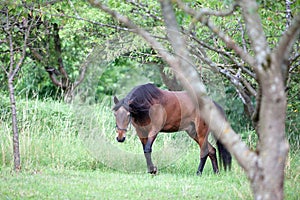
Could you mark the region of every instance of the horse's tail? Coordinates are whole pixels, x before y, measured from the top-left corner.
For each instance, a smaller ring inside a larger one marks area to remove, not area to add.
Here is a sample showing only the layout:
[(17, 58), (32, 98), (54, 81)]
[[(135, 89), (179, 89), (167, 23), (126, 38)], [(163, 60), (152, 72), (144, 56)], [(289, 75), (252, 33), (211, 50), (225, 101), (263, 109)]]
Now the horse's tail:
[(219, 160), (220, 166), (223, 166), (225, 171), (230, 170), (231, 170), (232, 158), (232, 157), (230, 153), (225, 147), (218, 139), (216, 143), (219, 154)]
[[(219, 162), (220, 166), (223, 166), (225, 171), (230, 170), (231, 170), (232, 161), (232, 157), (230, 153), (220, 141), (216, 138), (216, 143), (219, 154)], [(223, 109), (220, 105), (215, 102), (214, 102), (217, 107), (220, 111), (222, 115), (226, 118), (225, 113)]]

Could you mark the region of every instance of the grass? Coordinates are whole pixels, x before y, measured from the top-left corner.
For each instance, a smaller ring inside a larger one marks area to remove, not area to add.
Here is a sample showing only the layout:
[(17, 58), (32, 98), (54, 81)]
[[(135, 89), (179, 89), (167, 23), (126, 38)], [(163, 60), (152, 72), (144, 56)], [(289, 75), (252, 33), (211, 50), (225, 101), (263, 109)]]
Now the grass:
[[(115, 141), (114, 122), (109, 100), (105, 101), (100, 105), (94, 106), (73, 104), (68, 105), (50, 100), (18, 100), (18, 110), (22, 167), (22, 172), (16, 175), (13, 171), (11, 129), (9, 111), (9, 103), (7, 98), (1, 96), (0, 107), (1, 111), (0, 122), (0, 199), (218, 199), (253, 199), (247, 177), (235, 161), (231, 173), (222, 172), (218, 175), (213, 174), (210, 162), (208, 162), (201, 177), (195, 175), (199, 160), (199, 150), (196, 144), (184, 133), (168, 134), (160, 134), (153, 148), (153, 158), (159, 169), (159, 173), (156, 177), (146, 173), (146, 167), (141, 145), (132, 128), (124, 144), (120, 144)], [(287, 162), (285, 186), (286, 199), (299, 199), (300, 165), (299, 152), (292, 151)]]
[(0, 182), (1, 180), (0, 198), (3, 199), (215, 199), (219, 198), (224, 199), (251, 199), (251, 193), (245, 177), (236, 177), (237, 181), (234, 181), (232, 175), (226, 174), (216, 176), (212, 174), (208, 174), (198, 177), (193, 175), (187, 176), (188, 175), (161, 173), (155, 177), (144, 173), (123, 173), (109, 170), (103, 171), (97, 171), (64, 170), (62, 171), (56, 170), (54, 171), (25, 172), (18, 175), (2, 172)]

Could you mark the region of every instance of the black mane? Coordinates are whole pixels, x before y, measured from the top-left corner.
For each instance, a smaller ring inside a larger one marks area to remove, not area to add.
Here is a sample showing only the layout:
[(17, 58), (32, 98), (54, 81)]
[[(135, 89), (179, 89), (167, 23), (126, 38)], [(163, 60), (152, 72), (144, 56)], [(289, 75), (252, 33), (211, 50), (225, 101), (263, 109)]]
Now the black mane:
[(138, 122), (142, 123), (146, 122), (149, 118), (149, 110), (151, 106), (155, 103), (157, 103), (161, 102), (162, 97), (162, 93), (160, 89), (159, 89), (153, 84), (150, 83), (142, 85), (136, 87), (131, 90), (125, 98), (120, 100), (114, 107), (113, 110), (117, 110), (122, 106), (129, 111), (132, 117)]

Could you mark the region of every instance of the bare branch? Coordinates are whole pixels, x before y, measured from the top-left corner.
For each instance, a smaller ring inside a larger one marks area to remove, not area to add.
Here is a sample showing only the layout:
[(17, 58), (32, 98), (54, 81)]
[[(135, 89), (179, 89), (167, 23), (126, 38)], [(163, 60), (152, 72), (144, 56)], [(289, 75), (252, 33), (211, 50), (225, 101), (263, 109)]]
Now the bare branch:
[(257, 93), (257, 92), (247, 80), (241, 76), (240, 79), (245, 87), (246, 87), (249, 92), (252, 96), (256, 97)]
[[(53, 84), (61, 88), (63, 88), (63, 84), (62, 84), (61, 80), (57, 80), (57, 76), (59, 76), (60, 72), (59, 72), (53, 67), (46, 67), (45, 65), (45, 69), (48, 73), (51, 80)], [(30, 48), (30, 50), (34, 58), (39, 62), (43, 63), (44, 59), (43, 56), (36, 51), (32, 48)]]
[[(297, 54), (296, 55), (291, 62), (291, 65), (294, 65), (290, 67), (289, 72), (289, 73), (293, 71), (295, 69), (299, 67), (300, 67), (300, 60), (299, 62), (298, 60), (298, 64), (294, 62), (297, 62), (297, 61), (300, 57), (300, 54), (299, 53)], [(294, 63), (296, 64), (293, 64)]]
[(158, 16), (157, 13), (153, 14), (152, 15), (151, 10), (149, 10), (147, 5), (145, 4), (140, 3), (142, 2), (137, 3), (136, 1), (131, 0), (127, 0), (125, 1), (137, 7), (139, 11), (140, 10), (143, 10), (146, 14), (146, 16), (148, 16), (152, 18), (157, 21), (161, 21), (164, 19), (160, 19), (162, 18)]
[(240, 28), (239, 28), (242, 34), (241, 33), (242, 37), (242, 41), (244, 52), (247, 52), (247, 47), (245, 37), (245, 32), (242, 24), (240, 19), (238, 19), (238, 21)]
[(224, 41), (227, 47), (228, 48), (232, 49), (238, 56), (251, 66), (253, 66), (255, 65), (255, 61), (253, 57), (242, 49), (238, 44), (236, 44), (234, 40), (222, 31), (215, 26), (211, 21), (207, 19), (208, 20), (203, 19), (202, 23), (212, 30), (218, 37)]
[(8, 72), (4, 66), (2, 64), (1, 67), (8, 77)]
[(54, 24), (54, 40), (55, 48), (57, 55), (57, 59), (59, 66), (59, 70), (65, 79), (68, 80), (69, 78), (67, 73), (64, 67), (62, 56), (61, 41), (60, 42), (59, 32), (59, 28), (57, 24)]
[(57, 80), (56, 76), (57, 78), (57, 73), (55, 68), (49, 67), (47, 67), (45, 68), (48, 73), (51, 80), (53, 84), (61, 88), (65, 87), (64, 86), (62, 82), (58, 80)]
[(80, 74), (78, 79), (73, 85), (73, 89), (74, 89), (79, 86), (82, 82), (84, 80), (87, 69), (89, 63), (89, 59), (91, 55), (94, 50), (94, 47), (88, 54), (85, 60), (85, 61), (81, 67), (81, 69)]
[(290, 7), (292, 3), (290, 0), (285, 0), (286, 8), (286, 29), (288, 29), (292, 22), (292, 12)]
[(44, 58), (42, 58), (44, 57), (32, 48), (30, 48), (30, 52), (31, 52), (34, 58), (40, 62), (42, 62)]
[(268, 60), (267, 57), (270, 53), (270, 50), (265, 36), (264, 32), (260, 18), (257, 11), (258, 7), (258, 6), (255, 0), (238, 0), (236, 1), (240, 3), (239, 4), (243, 11), (244, 20), (246, 24), (247, 31), (251, 42), (252, 47), (256, 55), (255, 57), (256, 59), (256, 63), (252, 64), (252, 65), (257, 73), (260, 74), (264, 71), (264, 67), (268, 66), (267, 65), (266, 61)]
[(0, 44), (2, 44), (7, 42), (7, 39), (2, 39), (1, 41), (0, 39)]
[(210, 16), (210, 15), (222, 17), (230, 15), (234, 12), (237, 6), (236, 2), (235, 4), (234, 2), (229, 9), (218, 11), (207, 8), (203, 8), (196, 12), (192, 11), (187, 5), (180, 0), (176, 0), (177, 5), (184, 10), (190, 10), (189, 14), (190, 13), (191, 15), (191, 12), (195, 13), (193, 21), (196, 22), (200, 20), (205, 16)]
[(232, 84), (234, 85), (239, 96), (243, 103), (247, 108), (247, 110), (250, 117), (252, 115), (254, 111), (254, 107), (251, 101), (251, 97), (247, 92), (244, 87), (243, 82), (244, 79), (242, 77), (239, 73), (240, 69), (235, 75), (230, 73), (230, 70), (226, 69), (220, 69), (220, 73), (229, 79)]
[[(72, 16), (64, 14), (63, 13), (59, 14), (47, 13), (48, 14), (55, 17), (62, 17), (74, 19), (85, 21), (90, 23), (93, 24), (98, 25), (96, 26), (111, 28), (116, 30), (127, 31), (131, 31), (128, 28), (114, 25), (112, 24), (106, 24), (92, 20), (84, 18), (80, 16)], [(40, 10), (35, 10), (38, 12), (40, 12)]]
[(256, 96), (256, 106), (254, 111), (251, 117), (253, 123), (257, 133), (259, 135), (258, 129), (258, 125), (260, 118), (260, 113), (261, 107), (262, 101), (261, 103), (262, 97), (262, 88), (260, 87), (258, 87), (258, 90)]
[(179, 0), (175, 1), (178, 3), (179, 7), (187, 13), (193, 16), (204, 25), (206, 26), (215, 34), (221, 39), (224, 41), (227, 47), (235, 51), (235, 53), (239, 56), (246, 62), (251, 66), (253, 66), (255, 65), (255, 61), (253, 57), (236, 44), (234, 40), (222, 31), (217, 27), (205, 16), (204, 15), (205, 11), (204, 13), (199, 13), (196, 11), (190, 8), (183, 3)]
[(296, 38), (300, 31), (300, 14), (298, 14), (294, 19), (294, 20), (287, 30), (286, 30), (284, 34), (281, 38), (275, 51), (275, 57), (277, 60), (277, 64), (281, 67), (283, 78), (284, 76), (284, 80), (287, 78), (289, 69), (288, 70), (289, 63), (288, 65), (289, 54), (292, 46)]
[(34, 20), (32, 19), (29, 25), (30, 26), (26, 25), (27, 26), (28, 26), (27, 28), (24, 36), (24, 40), (22, 48), (21, 56), (13, 71), (10, 75), (10, 79), (13, 79), (20, 69), (21, 65), (22, 65), (26, 55), (27, 43), (28, 39), (32, 26), (34, 22)]
[[(236, 61), (237, 60), (233, 58), (229, 52), (226, 52), (220, 49), (213, 48), (212, 46), (207, 44), (202, 41), (201, 41), (192, 34), (190, 34), (190, 38), (197, 42), (200, 45), (210, 50), (218, 53), (222, 55), (223, 55), (231, 60), (235, 65), (235, 67), (237, 67), (241, 69), (244, 72), (253, 78), (256, 79), (256, 75), (248, 69), (245, 67), (240, 63)], [(194, 48), (190, 50), (194, 51), (192, 50), (198, 47), (192, 47)]]
[(12, 73), (13, 73), (14, 61), (14, 49), (12, 37), (11, 26), (8, 13), (8, 10), (6, 10), (6, 28), (5, 26), (4, 30), (7, 34), (9, 43), (10, 59), (10, 64), (8, 72), (8, 77), (9, 79)]
[[(242, 68), (238, 68), (238, 72), (237, 72), (233, 69), (229, 68), (234, 66), (227, 66), (213, 62), (206, 54), (203, 50), (201, 53), (202, 54), (198, 53), (196, 55), (213, 69), (213, 71), (221, 73), (224, 76), (236, 87), (236, 90), (239, 95), (240, 98), (246, 106), (248, 110), (249, 115), (251, 116), (254, 112), (254, 108), (249, 95), (256, 96), (256, 92), (255, 90), (247, 80), (240, 74)], [(195, 51), (196, 48), (190, 50), (191, 52)], [(245, 90), (246, 88), (247, 92)]]
[(71, 8), (72, 8), (76, 16), (76, 17), (80, 17), (80, 16), (77, 11), (75, 7), (74, 6), (73, 2), (70, 0), (68, 0), (68, 4), (69, 3)]
[(42, 3), (43, 6), (52, 5), (59, 2), (63, 2), (63, 0), (54, 0), (50, 1), (47, 1)]

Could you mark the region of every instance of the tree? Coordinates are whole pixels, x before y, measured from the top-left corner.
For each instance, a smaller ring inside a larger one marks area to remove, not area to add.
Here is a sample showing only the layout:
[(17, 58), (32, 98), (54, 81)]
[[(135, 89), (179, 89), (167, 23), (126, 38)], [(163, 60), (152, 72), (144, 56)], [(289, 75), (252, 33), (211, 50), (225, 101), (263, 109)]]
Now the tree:
[[(85, 12), (84, 8), (89, 5), (83, 1), (49, 1), (45, 2), (25, 1), (16, 1), (9, 3), (11, 10), (26, 13), (28, 7), (34, 7), (28, 15), (22, 14), (23, 18), (28, 21), (32, 20), (36, 21), (28, 37), (28, 42), (27, 46), (29, 50), (26, 55), (28, 63), (22, 71), (23, 76), (20, 76), (18, 87), (15, 90), (25, 90), (27, 95), (31, 96), (37, 94), (41, 97), (47, 95), (51, 95), (57, 98), (57, 91), (61, 92), (64, 99), (67, 103), (72, 100), (74, 91), (82, 82), (85, 77), (90, 56), (96, 44), (102, 43), (104, 37), (114, 31), (114, 27), (107, 28), (106, 24), (101, 24), (97, 22), (98, 18), (92, 18), (96, 21), (89, 20), (93, 15), (93, 11)], [(18, 19), (18, 13), (14, 12), (10, 14)], [(14, 39), (18, 43), (24, 38), (18, 37)], [(22, 20), (14, 22), (19, 26), (22, 22)], [(5, 51), (1, 49), (0, 51), (6, 57)], [(106, 17), (99, 16), (104, 22)], [(62, 97), (59, 94), (58, 98)], [(38, 84), (39, 88), (36, 87)]]
[(14, 169), (17, 173), (21, 168), (21, 164), (19, 146), (19, 137), (17, 115), (17, 108), (16, 104), (15, 95), (14, 80), (18, 78), (18, 74), (24, 62), (26, 56), (26, 52), (29, 41), (29, 36), (33, 26), (34, 26), (35, 20), (28, 20), (25, 16), (29, 15), (33, 8), (27, 8), (23, 10), (14, 10), (14, 5), (8, 3), (1, 7), (1, 17), (2, 19), (1, 28), (5, 36), (1, 42), (1, 46), (4, 50), (1, 60), (1, 66), (6, 75), (11, 107), (12, 122), (13, 140)]
[[(49, 36), (53, 38), (54, 43), (52, 47), (51, 52), (55, 52), (53, 57), (55, 58), (56, 62), (54, 62), (56, 66), (52, 66), (48, 59), (44, 58), (50, 58), (50, 55), (43, 55), (42, 51), (38, 52), (32, 44), (30, 47), (31, 53), (34, 59), (39, 63), (44, 66), (44, 68), (49, 75), (50, 79), (52, 83), (63, 91), (64, 97), (64, 102), (70, 102), (73, 100), (74, 94), (75, 89), (81, 84), (85, 77), (87, 69), (89, 56), (91, 55), (92, 50), (88, 53), (86, 59), (83, 63), (79, 68), (79, 74), (76, 78), (76, 80), (72, 80), (69, 75), (65, 66), (64, 60), (62, 55), (63, 53), (61, 39), (59, 35), (59, 24), (54, 23), (51, 28), (53, 28), (53, 33)], [(47, 52), (50, 53), (50, 51)]]
[[(194, 68), (195, 64), (187, 47), (187, 43), (186, 39), (182, 37), (171, 1), (160, 1), (161, 8), (165, 24), (168, 40), (173, 48), (169, 52), (160, 42), (144, 29), (137, 25), (127, 17), (115, 11), (98, 1), (88, 0), (91, 4), (99, 8), (103, 11), (109, 14), (127, 27), (133, 32), (144, 38), (158, 53), (174, 71), (184, 87), (194, 98), (194, 103), (199, 106), (202, 115), (213, 131), (220, 140), (231, 152), (235, 157), (240, 165), (245, 171), (251, 184), (255, 199), (283, 199), (284, 168), (289, 146), (285, 138), (285, 122), (286, 100), (285, 86), (288, 67), (287, 62), (292, 45), (300, 30), (300, 15), (296, 16), (293, 22), (282, 36), (275, 49), (271, 50), (266, 38), (258, 11), (258, 4), (254, 1), (238, 0), (234, 2), (232, 8), (228, 11), (216, 11), (209, 9), (201, 9), (197, 11), (178, 0), (176, 2), (176, 6), (190, 16), (192, 16), (194, 22), (199, 22), (206, 27), (212, 32), (224, 43), (225, 47), (230, 49), (245, 63), (250, 66), (251, 74), (254, 74), (258, 84), (256, 99), (257, 104), (254, 110), (254, 117), (256, 125), (256, 132), (258, 136), (258, 145), (255, 151), (250, 150), (231, 127), (229, 123), (221, 117), (217, 109), (208, 96), (205, 89), (198, 76), (198, 72)], [(224, 32), (218, 29), (208, 16), (221, 16), (228, 15), (234, 12), (237, 8), (241, 9), (241, 14), (243, 17), (250, 43), (252, 54), (245, 51), (228, 35)], [(244, 70), (243, 67), (238, 65), (238, 70)]]
[[(69, 12), (73, 12), (73, 10), (69, 8), (69, 5), (74, 6), (72, 2), (60, 2), (52, 1), (54, 2), (39, 3), (41, 4), (35, 3), (34, 5), (40, 8), (35, 10), (35, 14), (39, 24), (36, 30), (32, 35), (32, 37), (39, 38), (29, 45), (30, 52), (29, 56), (35, 61), (37, 65), (44, 69), (48, 74), (52, 84), (57, 87), (62, 91), (65, 102), (70, 102), (73, 98), (75, 89), (81, 84), (85, 77), (90, 55), (93, 50), (93, 41), (89, 42), (84, 42), (85, 45), (82, 44), (85, 40), (76, 35), (76, 30), (83, 27), (75, 24), (70, 31), (68, 24), (74, 24), (75, 20), (68, 15)], [(72, 38), (75, 42), (71, 40), (65, 43), (66, 38), (61, 36), (63, 31), (73, 32), (71, 37), (67, 35), (68, 39)], [(78, 66), (77, 62), (82, 64)], [(72, 56), (76, 57), (75, 60)], [(72, 48), (71, 52), (69, 48)], [(74, 12), (77, 13), (76, 9)]]

